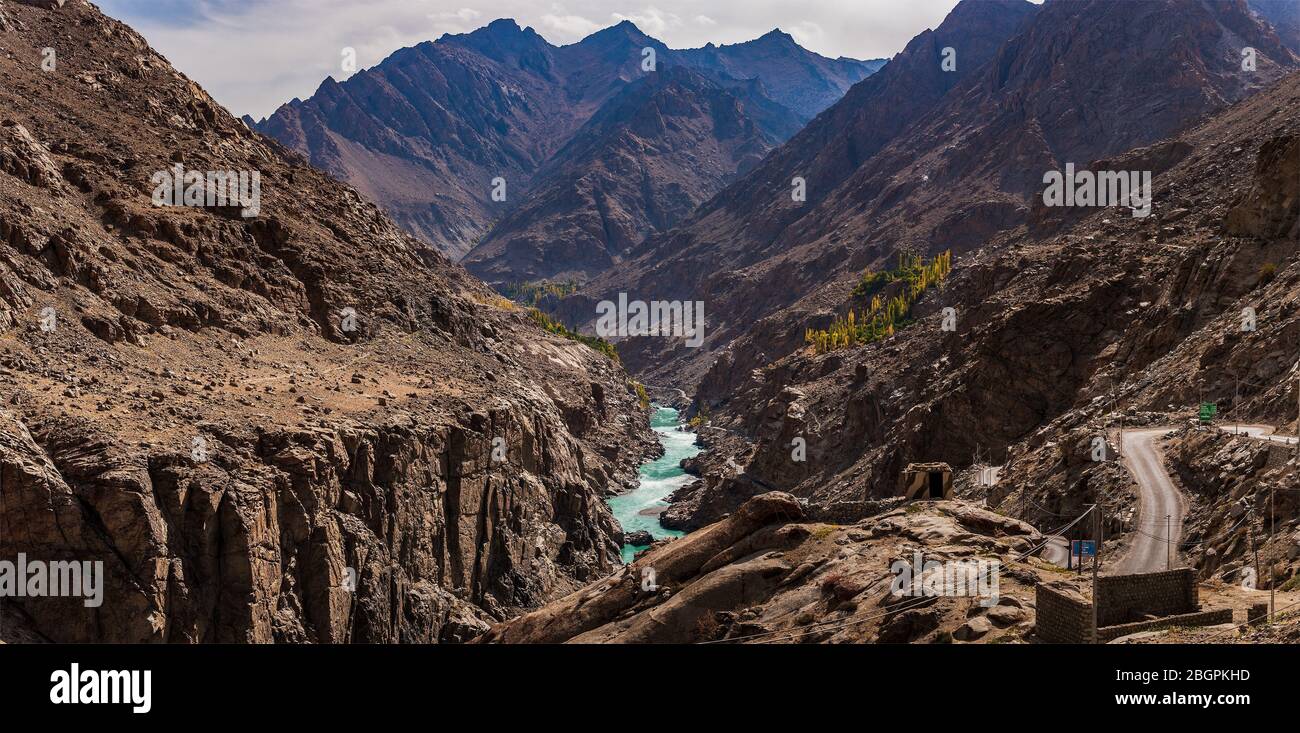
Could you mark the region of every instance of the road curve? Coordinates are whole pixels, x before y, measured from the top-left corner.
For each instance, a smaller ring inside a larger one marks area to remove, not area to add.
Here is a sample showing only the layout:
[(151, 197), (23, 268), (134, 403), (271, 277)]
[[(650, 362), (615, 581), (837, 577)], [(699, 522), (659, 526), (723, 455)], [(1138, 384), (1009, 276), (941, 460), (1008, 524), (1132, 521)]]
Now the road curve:
[[(1175, 549), (1180, 541), (1186, 503), (1164, 467), (1163, 456), (1157, 443), (1160, 438), (1172, 431), (1173, 427), (1155, 427), (1126, 430), (1122, 435), (1123, 463), (1138, 484), (1140, 493), (1140, 504), (1130, 546), (1120, 560), (1106, 568), (1107, 574), (1152, 572), (1166, 569), (1168, 550), (1165, 519), (1166, 515), (1171, 516), (1170, 528)], [(1173, 565), (1178, 567), (1178, 557), (1175, 551)]]
[(1269, 425), (1247, 424), (1229, 424), (1218, 426), (1225, 432), (1236, 434), (1243, 434), (1251, 438), (1289, 445), (1295, 444), (1297, 438), (1293, 436), (1280, 435), (1274, 434), (1275, 428)]

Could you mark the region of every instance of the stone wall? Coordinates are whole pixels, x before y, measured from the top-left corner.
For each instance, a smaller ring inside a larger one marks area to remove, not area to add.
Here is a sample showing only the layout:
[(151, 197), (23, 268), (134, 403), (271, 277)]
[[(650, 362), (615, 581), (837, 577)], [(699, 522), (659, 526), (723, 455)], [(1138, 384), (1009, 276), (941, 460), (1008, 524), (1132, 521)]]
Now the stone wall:
[(1182, 627), (1207, 626), (1233, 622), (1233, 612), (1231, 608), (1173, 615), (1147, 621), (1103, 627), (1098, 630), (1098, 635), (1102, 643), (1127, 635), (1144, 631), (1178, 626)]
[[(1207, 625), (1232, 621), (1231, 609), (1200, 612), (1194, 569), (1185, 569), (1139, 574), (1098, 577), (1098, 636), (1102, 642), (1139, 631), (1170, 626)], [(1067, 582), (1036, 585), (1036, 636), (1049, 643), (1092, 643), (1092, 601)]]
[(1194, 569), (1184, 568), (1168, 571), (1126, 575), (1103, 576), (1098, 579), (1098, 592), (1100, 596), (1098, 626), (1110, 626), (1144, 621), (1146, 616), (1165, 616), (1191, 613), (1199, 610), (1198, 593)]
[(800, 501), (805, 511), (805, 518), (809, 521), (824, 522), (836, 524), (851, 524), (893, 509), (905, 503), (902, 497), (888, 497), (883, 499), (844, 501), (835, 502), (825, 505), (804, 501)]
[(1266, 602), (1251, 605), (1247, 613), (1247, 622), (1251, 624), (1258, 624), (1263, 623), (1269, 620), (1269, 604)]
[(1086, 644), (1092, 642), (1091, 633), (1091, 603), (1068, 586), (1062, 585), (1054, 587), (1041, 583), (1036, 586), (1036, 636), (1045, 642), (1054, 643)]

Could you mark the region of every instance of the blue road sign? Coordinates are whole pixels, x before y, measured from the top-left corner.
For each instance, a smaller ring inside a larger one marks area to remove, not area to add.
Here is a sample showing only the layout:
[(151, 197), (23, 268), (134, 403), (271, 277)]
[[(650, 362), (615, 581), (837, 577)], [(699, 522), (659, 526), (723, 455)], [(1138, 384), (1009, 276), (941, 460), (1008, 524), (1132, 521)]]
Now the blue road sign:
[(1071, 543), (1071, 553), (1076, 556), (1082, 557), (1087, 556), (1095, 556), (1096, 552), (1095, 541), (1089, 540), (1073, 540)]

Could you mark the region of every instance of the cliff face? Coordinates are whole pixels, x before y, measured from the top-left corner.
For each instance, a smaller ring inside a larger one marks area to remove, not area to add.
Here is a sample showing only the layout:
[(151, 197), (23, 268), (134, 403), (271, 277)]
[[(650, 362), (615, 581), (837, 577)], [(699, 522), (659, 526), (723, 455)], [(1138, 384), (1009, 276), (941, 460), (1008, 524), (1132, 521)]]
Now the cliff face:
[(1280, 39), (1294, 52), (1300, 55), (1300, 5), (1290, 0), (1248, 0), (1248, 4), (1251, 9), (1270, 23), (1275, 29)]
[[(755, 370), (713, 417), (714, 427), (752, 438), (749, 442), (707, 436), (717, 444), (700, 468), (706, 479), (683, 490), (663, 521), (685, 528), (706, 524), (757, 493), (779, 487), (819, 505), (893, 493), (898, 473), (908, 462), (942, 460), (963, 469), (982, 455), (1004, 465), (990, 504), (1033, 522), (1049, 523), (1102, 496), (1108, 506), (1107, 521), (1119, 532), (1134, 507), (1131, 481), (1119, 465), (1088, 458), (1091, 439), (1121, 424), (1184, 424), (1203, 400), (1241, 420), (1286, 425), (1295, 420), (1293, 349), (1300, 332), (1296, 306), (1299, 207), (1294, 173), (1300, 165), (1300, 75), (1295, 74), (1168, 140), (1114, 157), (1104, 167), (1155, 170), (1153, 214), (1139, 219), (1112, 210), (1048, 213), (1033, 226), (1006, 232), (956, 265), (950, 281), (917, 304), (913, 322), (889, 339), (821, 354), (797, 353)], [(1178, 459), (1187, 465), (1212, 464), (1214, 445), (1191, 444)], [(1261, 512), (1269, 482), (1258, 479), (1242, 494)], [(791, 443), (797, 436), (807, 441), (807, 461), (791, 461)], [(956, 330), (942, 329), (942, 307), (955, 308)], [(1246, 308), (1257, 314), (1257, 329), (1241, 328)], [(1279, 515), (1278, 526), (1296, 521), (1292, 504)], [(725, 471), (729, 460), (744, 470)]]
[[(620, 533), (602, 498), (629, 480), (654, 441), (623, 369), (581, 344), (547, 335), (480, 283), (400, 230), (372, 205), (233, 118), (129, 29), (76, 0), (57, 8), (4, 2), (0, 140), (0, 558), (104, 563), (103, 605), (88, 609), (81, 598), (5, 598), (1, 629), (6, 638), (124, 642), (417, 641), (464, 640), (496, 620), (562, 594), (617, 566)], [(180, 170), (258, 173), (261, 199), (250, 206), (156, 207), (154, 174)], [(55, 68), (42, 69), (42, 49), (57, 38)]]

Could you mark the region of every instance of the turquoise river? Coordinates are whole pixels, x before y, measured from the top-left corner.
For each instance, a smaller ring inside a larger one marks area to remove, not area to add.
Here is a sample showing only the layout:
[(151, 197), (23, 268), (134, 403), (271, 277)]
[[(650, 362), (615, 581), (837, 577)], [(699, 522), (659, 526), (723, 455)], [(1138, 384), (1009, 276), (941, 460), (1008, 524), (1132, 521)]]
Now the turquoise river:
[[(675, 490), (693, 480), (679, 465), (683, 459), (697, 455), (701, 449), (695, 445), (695, 433), (678, 429), (678, 410), (657, 406), (651, 416), (651, 426), (665, 450), (664, 455), (640, 466), (638, 487), (632, 491), (609, 499), (609, 505), (625, 532), (646, 530), (656, 539), (681, 536), (685, 533), (661, 527), (658, 514), (669, 505), (664, 499)], [(645, 547), (625, 545), (622, 549), (623, 562), (630, 563), (636, 551)]]

